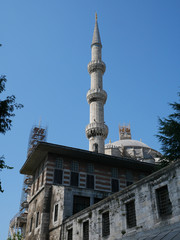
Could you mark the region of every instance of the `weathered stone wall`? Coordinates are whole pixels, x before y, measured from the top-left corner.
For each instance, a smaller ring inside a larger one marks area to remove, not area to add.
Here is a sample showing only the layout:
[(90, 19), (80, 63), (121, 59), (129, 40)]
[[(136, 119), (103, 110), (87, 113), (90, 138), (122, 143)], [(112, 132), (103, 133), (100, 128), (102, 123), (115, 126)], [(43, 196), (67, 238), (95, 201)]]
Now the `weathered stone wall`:
[[(134, 184), (118, 193), (116, 193), (94, 205), (80, 212), (66, 220), (63, 226), (63, 234), (62, 239), (67, 239), (67, 230), (71, 228), (73, 229), (73, 240), (77, 240), (82, 239), (83, 233), (83, 222), (89, 220), (89, 231), (90, 239), (102, 239), (111, 240), (120, 239), (129, 236), (131, 236), (136, 233), (148, 230), (168, 226), (180, 222), (180, 161), (174, 164), (157, 172)], [(158, 210), (156, 194), (156, 189), (164, 186), (167, 185), (170, 200), (172, 207), (172, 214), (163, 219), (159, 214)], [(136, 223), (135, 227), (128, 228), (126, 218), (126, 203), (132, 200), (135, 200)], [(109, 211), (110, 233), (108, 237), (102, 237), (102, 213)]]
[[(49, 186), (45, 186), (35, 195), (34, 196), (29, 203), (29, 207), (27, 220), (26, 231), (26, 235), (25, 239), (28, 240), (35, 239), (44, 240), (49, 239), (49, 219), (50, 207), (51, 191), (51, 187)], [(37, 221), (37, 213), (39, 213), (38, 224)], [(32, 222), (32, 227), (31, 224), (31, 220)]]

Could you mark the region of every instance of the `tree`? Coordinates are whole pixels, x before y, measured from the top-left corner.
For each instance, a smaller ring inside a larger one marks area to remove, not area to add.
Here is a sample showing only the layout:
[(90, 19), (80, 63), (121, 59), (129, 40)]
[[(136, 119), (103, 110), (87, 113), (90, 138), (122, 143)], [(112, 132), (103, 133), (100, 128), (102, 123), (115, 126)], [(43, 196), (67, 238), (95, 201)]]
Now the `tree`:
[[(10, 95), (12, 96), (7, 96), (4, 100), (0, 100), (0, 133), (4, 134), (9, 130), (11, 129), (12, 123), (12, 117), (14, 117), (15, 116), (14, 111), (15, 109), (19, 109), (23, 107), (23, 105), (22, 104), (18, 104), (15, 102), (16, 98), (14, 95)], [(0, 95), (4, 90), (5, 92), (5, 84), (7, 80), (5, 75), (1, 76), (0, 77)], [(4, 168), (10, 169), (13, 168), (6, 165), (4, 160), (4, 156), (0, 156), (0, 171)], [(3, 192), (1, 185), (1, 179), (0, 182), (0, 192)]]
[(18, 231), (16, 234), (15, 232), (12, 239), (12, 237), (8, 237), (8, 239), (6, 240), (23, 240), (22, 233), (21, 235)]
[[(177, 161), (180, 157), (180, 103), (176, 102), (168, 104), (172, 107), (172, 108), (175, 111), (166, 118), (162, 118), (164, 119), (159, 118), (159, 124), (158, 135), (156, 135), (161, 143), (162, 145), (161, 150), (162, 148), (163, 155), (160, 161), (161, 165), (165, 166), (172, 162)], [(179, 98), (180, 96), (180, 91), (178, 94)]]

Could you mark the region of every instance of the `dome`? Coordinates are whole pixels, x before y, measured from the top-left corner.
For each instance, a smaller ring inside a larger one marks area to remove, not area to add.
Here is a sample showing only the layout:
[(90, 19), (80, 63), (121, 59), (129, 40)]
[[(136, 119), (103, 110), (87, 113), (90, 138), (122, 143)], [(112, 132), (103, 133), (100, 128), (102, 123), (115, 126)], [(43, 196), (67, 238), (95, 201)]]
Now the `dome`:
[(112, 143), (111, 142), (105, 145), (105, 154), (121, 157), (124, 157), (133, 158), (140, 161), (144, 161), (153, 163), (154, 162), (162, 155), (157, 151), (153, 149), (144, 143), (143, 142), (131, 139), (131, 135), (130, 126), (127, 127), (125, 126), (122, 127), (120, 127), (119, 130), (120, 140), (116, 141)]
[(117, 146), (117, 147), (121, 146), (128, 147), (141, 147), (150, 148), (149, 146), (140, 141), (129, 139), (125, 139), (123, 140), (119, 140), (113, 143), (109, 143), (105, 145), (105, 148), (112, 145), (115, 147)]

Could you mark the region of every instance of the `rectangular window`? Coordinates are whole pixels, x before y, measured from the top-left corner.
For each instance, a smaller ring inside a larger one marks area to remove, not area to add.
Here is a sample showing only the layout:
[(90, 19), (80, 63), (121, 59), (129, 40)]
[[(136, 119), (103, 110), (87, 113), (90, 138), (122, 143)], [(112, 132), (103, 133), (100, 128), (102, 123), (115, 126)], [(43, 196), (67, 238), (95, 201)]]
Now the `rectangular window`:
[(110, 235), (110, 228), (109, 215), (109, 211), (102, 214), (102, 236), (104, 237)]
[(75, 195), (73, 199), (73, 214), (74, 214), (90, 206), (90, 199), (89, 197), (77, 196)]
[(113, 178), (118, 178), (118, 168), (112, 168), (112, 170), (111, 174)]
[(165, 186), (164, 186), (158, 189), (156, 189), (157, 204), (158, 206), (159, 216), (164, 217), (165, 217), (172, 214), (172, 206), (170, 201), (169, 196), (167, 185)]
[(67, 240), (73, 240), (73, 236), (72, 232), (73, 234), (73, 229), (72, 228), (68, 230), (68, 236)]
[(54, 208), (54, 222), (57, 221), (58, 217), (58, 204), (56, 204)]
[(94, 175), (90, 175), (88, 174), (86, 178), (86, 187), (90, 189), (94, 189)]
[(131, 228), (136, 226), (136, 218), (135, 205), (135, 201), (133, 200), (127, 203), (126, 204), (126, 215), (127, 227), (130, 228)]
[(118, 192), (119, 190), (119, 180), (117, 179), (111, 179), (111, 188), (112, 192)]
[(79, 172), (79, 163), (76, 161), (72, 161), (71, 164), (71, 170), (75, 172)]
[(41, 185), (42, 187), (44, 183), (44, 172), (42, 172)]
[(30, 233), (32, 230), (33, 220), (33, 216), (30, 221)]
[(57, 184), (62, 184), (62, 179), (63, 171), (60, 169), (55, 169), (54, 172), (54, 183)]
[(133, 184), (134, 178), (133, 180), (133, 175), (131, 171), (127, 171), (126, 174), (126, 185), (128, 186), (132, 184)]
[(61, 158), (57, 158), (56, 161), (56, 168), (59, 169), (63, 169), (63, 159)]
[(37, 212), (36, 217), (36, 229), (38, 227), (39, 223), (39, 212)]
[(79, 173), (75, 172), (71, 172), (71, 183), (70, 181), (71, 186), (78, 186), (79, 184)]
[(87, 166), (87, 172), (90, 173), (94, 173), (94, 165), (92, 163), (88, 163)]
[(85, 221), (87, 222), (83, 222), (83, 240), (89, 240), (89, 221)]

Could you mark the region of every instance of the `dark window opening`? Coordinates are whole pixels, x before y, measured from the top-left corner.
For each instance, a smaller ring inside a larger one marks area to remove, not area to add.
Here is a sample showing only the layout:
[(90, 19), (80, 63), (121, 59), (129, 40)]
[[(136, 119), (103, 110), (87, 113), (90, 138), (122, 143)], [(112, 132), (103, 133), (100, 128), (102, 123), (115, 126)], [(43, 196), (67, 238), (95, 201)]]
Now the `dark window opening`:
[(75, 172), (78, 172), (79, 170), (79, 165), (78, 161), (72, 161), (71, 164), (71, 170)]
[(90, 175), (88, 174), (86, 178), (86, 187), (90, 189), (94, 189), (94, 175)]
[(159, 214), (161, 217), (165, 217), (172, 214), (172, 206), (170, 201), (169, 196), (167, 185), (165, 186), (164, 186), (156, 190), (157, 201)]
[(87, 166), (87, 172), (90, 173), (94, 173), (94, 165), (92, 163), (88, 163)]
[(119, 190), (119, 180), (117, 179), (112, 179), (111, 182), (111, 186), (112, 192), (118, 192)]
[(75, 172), (71, 172), (71, 184), (70, 182), (71, 186), (78, 186), (79, 184), (78, 185), (79, 181), (79, 173)]
[(87, 221), (83, 223), (83, 240), (89, 240), (89, 221)]
[(30, 233), (32, 230), (33, 220), (33, 216), (30, 221)]
[(98, 153), (98, 144), (96, 142), (94, 145), (93, 143), (93, 148), (94, 152)]
[(102, 200), (104, 198), (99, 198), (95, 197), (94, 200), (94, 204)]
[(136, 225), (136, 218), (135, 205), (135, 201), (134, 200), (127, 203), (126, 204), (126, 213), (127, 227), (130, 228), (135, 227)]
[(54, 183), (57, 184), (62, 184), (62, 177), (63, 173), (62, 170), (58, 169), (55, 169), (54, 172)]
[(56, 168), (61, 169), (63, 169), (63, 160), (61, 158), (57, 158), (56, 161)]
[(102, 214), (102, 236), (104, 237), (109, 235), (110, 233), (110, 228), (109, 215), (109, 211)]
[(36, 229), (38, 227), (39, 223), (39, 212), (37, 212), (36, 219)]
[(126, 172), (126, 186), (128, 186), (132, 184), (133, 184), (134, 181), (132, 172), (130, 170)]
[(73, 214), (74, 214), (90, 206), (90, 199), (89, 197), (77, 196), (75, 195), (73, 199)]
[(73, 230), (72, 228), (68, 230), (68, 236), (67, 240), (72, 240), (73, 238), (73, 234), (72, 236)]
[(54, 222), (57, 221), (58, 215), (58, 204), (56, 204), (54, 210)]
[(44, 171), (42, 174), (41, 187), (44, 183)]

